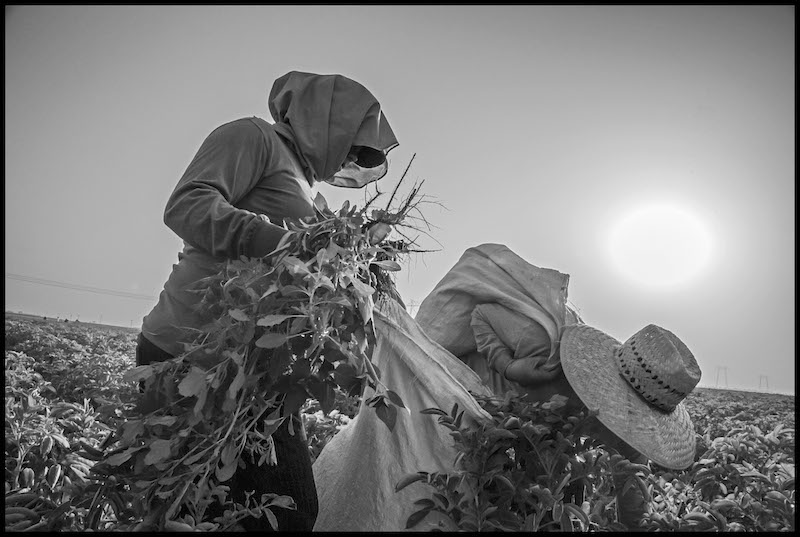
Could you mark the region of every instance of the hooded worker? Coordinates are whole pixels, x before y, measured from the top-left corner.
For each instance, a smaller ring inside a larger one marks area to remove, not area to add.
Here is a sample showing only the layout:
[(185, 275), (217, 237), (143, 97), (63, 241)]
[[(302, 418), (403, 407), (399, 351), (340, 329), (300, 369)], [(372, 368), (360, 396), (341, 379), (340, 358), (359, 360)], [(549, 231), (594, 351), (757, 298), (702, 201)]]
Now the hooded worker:
[[(387, 171), (387, 153), (399, 144), (377, 99), (361, 84), (340, 74), (324, 75), (292, 71), (274, 81), (269, 97), (269, 108), (274, 124), (257, 117), (241, 118), (218, 127), (205, 139), (168, 200), (163, 220), (185, 243), (154, 309), (144, 318), (137, 346), (137, 366), (167, 360), (182, 353), (191, 336), (186, 329), (199, 329), (209, 322), (196, 310), (203, 293), (196, 293), (199, 281), (218, 272), (220, 263), (243, 256), (262, 257), (273, 251), (287, 230), (282, 225), (285, 219), (312, 216), (318, 182), (349, 188), (360, 188), (383, 177)], [(256, 489), (256, 498), (269, 491), (294, 497), (298, 511), (277, 510), (279, 530), (311, 530), (317, 513), (317, 499), (307, 447), (300, 435), (289, 435), (285, 425), (272, 435), (281, 464), (276, 467), (250, 465), (236, 473), (230, 484), (232, 497), (243, 503), (243, 491)], [(244, 521), (245, 529), (269, 529), (266, 518)]]

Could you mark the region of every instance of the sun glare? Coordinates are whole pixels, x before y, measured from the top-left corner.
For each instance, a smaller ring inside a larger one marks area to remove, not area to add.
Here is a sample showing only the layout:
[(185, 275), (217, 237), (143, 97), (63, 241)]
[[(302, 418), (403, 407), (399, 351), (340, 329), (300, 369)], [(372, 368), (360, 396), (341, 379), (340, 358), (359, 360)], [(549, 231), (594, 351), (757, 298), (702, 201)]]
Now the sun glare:
[(609, 236), (609, 251), (616, 269), (633, 282), (648, 287), (672, 287), (689, 282), (697, 276), (710, 260), (712, 245), (710, 235), (705, 224), (696, 216), (684, 209), (670, 204), (655, 204), (639, 208), (625, 215), (611, 228)]

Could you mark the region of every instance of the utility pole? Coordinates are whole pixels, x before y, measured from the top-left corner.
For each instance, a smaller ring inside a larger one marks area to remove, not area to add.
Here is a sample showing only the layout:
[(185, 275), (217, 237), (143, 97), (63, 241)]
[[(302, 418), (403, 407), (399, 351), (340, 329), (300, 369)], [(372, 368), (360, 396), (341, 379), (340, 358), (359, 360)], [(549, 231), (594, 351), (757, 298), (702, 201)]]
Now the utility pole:
[(719, 383), (720, 375), (721, 371), (724, 374), (725, 388), (728, 388), (727, 369), (727, 367), (721, 366), (717, 366), (716, 371), (716, 387), (719, 387)]

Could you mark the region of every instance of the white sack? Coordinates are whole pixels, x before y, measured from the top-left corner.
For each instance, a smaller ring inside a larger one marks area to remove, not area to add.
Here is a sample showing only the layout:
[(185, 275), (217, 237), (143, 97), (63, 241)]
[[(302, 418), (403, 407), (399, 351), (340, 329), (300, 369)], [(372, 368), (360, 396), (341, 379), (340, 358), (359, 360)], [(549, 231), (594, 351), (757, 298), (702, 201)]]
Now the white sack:
[[(419, 471), (452, 471), (456, 452), (447, 429), (438, 424), (436, 416), (420, 414), (424, 408), (437, 407), (449, 412), (456, 401), (464, 412), (464, 421), (491, 418), (470, 395), (468, 389), (483, 395), (491, 394), (473, 371), (425, 335), (416, 323), (396, 301), (388, 300), (374, 316), (377, 344), (373, 356), (381, 371), (382, 381), (400, 396), (410, 413), (400, 408), (393, 432), (378, 418), (374, 408), (362, 406), (357, 416), (326, 445), (313, 467), (320, 508), (314, 531), (404, 531), (408, 516), (415, 511), (413, 501), (430, 495), (432, 489), (418, 482), (396, 493), (396, 483), (407, 474)], [(429, 517), (413, 529), (429, 530)], [(368, 388), (364, 400), (375, 394)]]

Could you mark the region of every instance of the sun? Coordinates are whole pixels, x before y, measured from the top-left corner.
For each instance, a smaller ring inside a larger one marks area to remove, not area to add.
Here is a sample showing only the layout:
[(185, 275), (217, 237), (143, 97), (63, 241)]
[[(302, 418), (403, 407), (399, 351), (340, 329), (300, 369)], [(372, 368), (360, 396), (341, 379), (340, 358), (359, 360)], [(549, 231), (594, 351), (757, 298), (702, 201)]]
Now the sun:
[(705, 223), (690, 211), (674, 204), (658, 203), (640, 207), (624, 215), (610, 229), (608, 244), (610, 256), (616, 269), (629, 280), (642, 286), (653, 288), (671, 288), (692, 281), (700, 274), (710, 261), (712, 250), (711, 236)]

